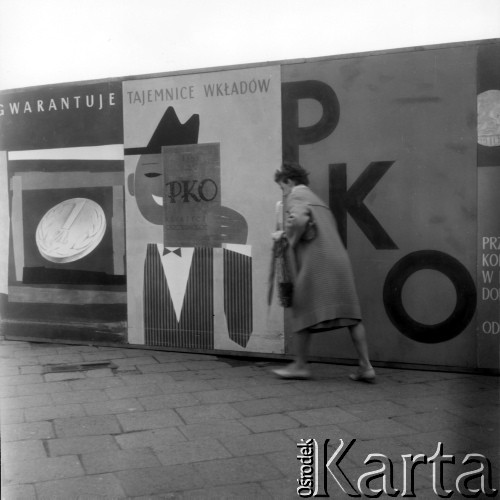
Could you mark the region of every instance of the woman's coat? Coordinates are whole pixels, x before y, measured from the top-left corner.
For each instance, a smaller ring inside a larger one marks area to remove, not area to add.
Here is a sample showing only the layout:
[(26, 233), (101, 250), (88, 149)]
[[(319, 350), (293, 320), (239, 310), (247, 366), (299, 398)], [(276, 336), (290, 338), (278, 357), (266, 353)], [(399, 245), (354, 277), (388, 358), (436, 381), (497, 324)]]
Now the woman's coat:
[[(294, 280), (294, 292), (292, 308), (293, 322), (293, 331), (299, 331), (325, 321), (343, 318), (361, 319), (361, 313), (349, 257), (338, 232), (336, 223), (332, 213), (327, 205), (306, 186), (300, 185), (295, 187), (285, 200), (286, 219), (285, 224), (285, 231), (290, 244), (289, 253)], [(315, 236), (310, 242), (301, 238), (311, 217), (316, 225)]]

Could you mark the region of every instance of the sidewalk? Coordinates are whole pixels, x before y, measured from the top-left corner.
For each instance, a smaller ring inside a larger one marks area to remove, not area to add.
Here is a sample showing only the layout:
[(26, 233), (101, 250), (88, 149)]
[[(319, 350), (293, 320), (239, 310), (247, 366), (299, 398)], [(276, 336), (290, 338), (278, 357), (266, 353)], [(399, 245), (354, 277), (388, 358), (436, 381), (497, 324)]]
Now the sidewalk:
[[(2, 494), (4, 500), (145, 499), (296, 499), (300, 465), (297, 444), (301, 439), (316, 438), (321, 451), (325, 439), (331, 439), (329, 457), (338, 448), (340, 440), (357, 440), (341, 462), (342, 469), (354, 485), (362, 474), (374, 469), (363, 463), (369, 453), (384, 453), (394, 464), (394, 485), (402, 489), (403, 468), (401, 454), (436, 454), (439, 441), (443, 443), (444, 453), (456, 456), (456, 464), (444, 464), (443, 486), (455, 492), (452, 498), (463, 498), (455, 489), (455, 479), (466, 470), (477, 470), (477, 466), (461, 465), (466, 453), (481, 453), (492, 462), (493, 487), (499, 488), (499, 377), (378, 368), (377, 384), (356, 383), (347, 379), (352, 367), (314, 363), (314, 381), (279, 381), (269, 370), (280, 363), (251, 361), (205, 355), (120, 348), (0, 341), (0, 379)], [(439, 499), (433, 490), (432, 466), (423, 464), (415, 468), (415, 488), (418, 499)], [(328, 491), (331, 498), (349, 498), (329, 476)], [(71, 371), (46, 373), (49, 364), (74, 364)], [(381, 486), (381, 478), (369, 484), (372, 489)]]

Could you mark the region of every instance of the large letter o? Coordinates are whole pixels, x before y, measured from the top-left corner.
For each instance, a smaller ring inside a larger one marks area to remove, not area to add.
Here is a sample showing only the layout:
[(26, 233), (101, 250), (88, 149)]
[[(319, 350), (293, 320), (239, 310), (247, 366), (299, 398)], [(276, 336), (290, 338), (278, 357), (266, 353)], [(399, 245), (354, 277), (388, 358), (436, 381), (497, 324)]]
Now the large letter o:
[[(402, 334), (418, 342), (427, 343), (437, 343), (447, 341), (457, 336), (464, 330), (471, 320), (475, 312), (477, 295), (475, 284), (469, 272), (458, 260), (443, 252), (431, 250), (424, 250), (411, 253), (399, 260), (392, 268), (386, 278), (383, 291), (383, 298), (385, 309), (392, 323)], [(402, 300), (402, 289), (407, 279), (414, 273), (423, 269), (429, 269), (438, 271), (446, 275), (454, 285), (457, 297), (456, 305), (453, 312), (446, 320), (434, 325), (427, 325), (416, 321), (406, 313)]]

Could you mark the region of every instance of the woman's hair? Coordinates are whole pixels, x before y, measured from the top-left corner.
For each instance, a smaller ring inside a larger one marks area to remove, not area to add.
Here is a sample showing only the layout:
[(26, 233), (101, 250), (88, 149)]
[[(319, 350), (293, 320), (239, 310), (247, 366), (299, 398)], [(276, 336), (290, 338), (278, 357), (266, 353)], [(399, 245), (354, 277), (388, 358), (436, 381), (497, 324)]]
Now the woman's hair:
[(276, 170), (274, 177), (275, 182), (286, 182), (289, 180), (294, 181), (297, 185), (301, 184), (305, 185), (309, 185), (309, 180), (308, 178), (309, 174), (299, 163), (293, 162), (283, 162), (280, 170)]

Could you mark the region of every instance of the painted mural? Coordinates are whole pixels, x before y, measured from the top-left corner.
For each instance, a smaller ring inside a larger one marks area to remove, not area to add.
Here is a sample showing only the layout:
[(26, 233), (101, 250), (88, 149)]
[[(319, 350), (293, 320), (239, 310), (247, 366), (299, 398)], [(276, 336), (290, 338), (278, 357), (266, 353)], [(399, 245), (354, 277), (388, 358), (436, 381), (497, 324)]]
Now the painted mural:
[(270, 258), (270, 237), (268, 227), (263, 223), (273, 211), (277, 195), (270, 174), (280, 163), (281, 78), (280, 67), (259, 68), (129, 81), (124, 83), (123, 95), (125, 144), (125, 166), (127, 181), (127, 235), (128, 277), (136, 286), (129, 288), (129, 340), (136, 343), (178, 348), (245, 350), (256, 352), (283, 352), (282, 313), (278, 308), (268, 309), (263, 297), (267, 286), (267, 270)]
[[(497, 194), (500, 178), (500, 46), (499, 40), (238, 67), (14, 90), (0, 93), (0, 232), (0, 305), (8, 336), (126, 343), (172, 349), (211, 352), (288, 354), (289, 350), (288, 314), (276, 300), (267, 301), (272, 242), (281, 194), (272, 177), (283, 159), (299, 162), (310, 172), (311, 187), (329, 204), (351, 258), (373, 361), (499, 370), (500, 330), (500, 223)], [(317, 333), (313, 355), (331, 360), (356, 358), (347, 333)]]

